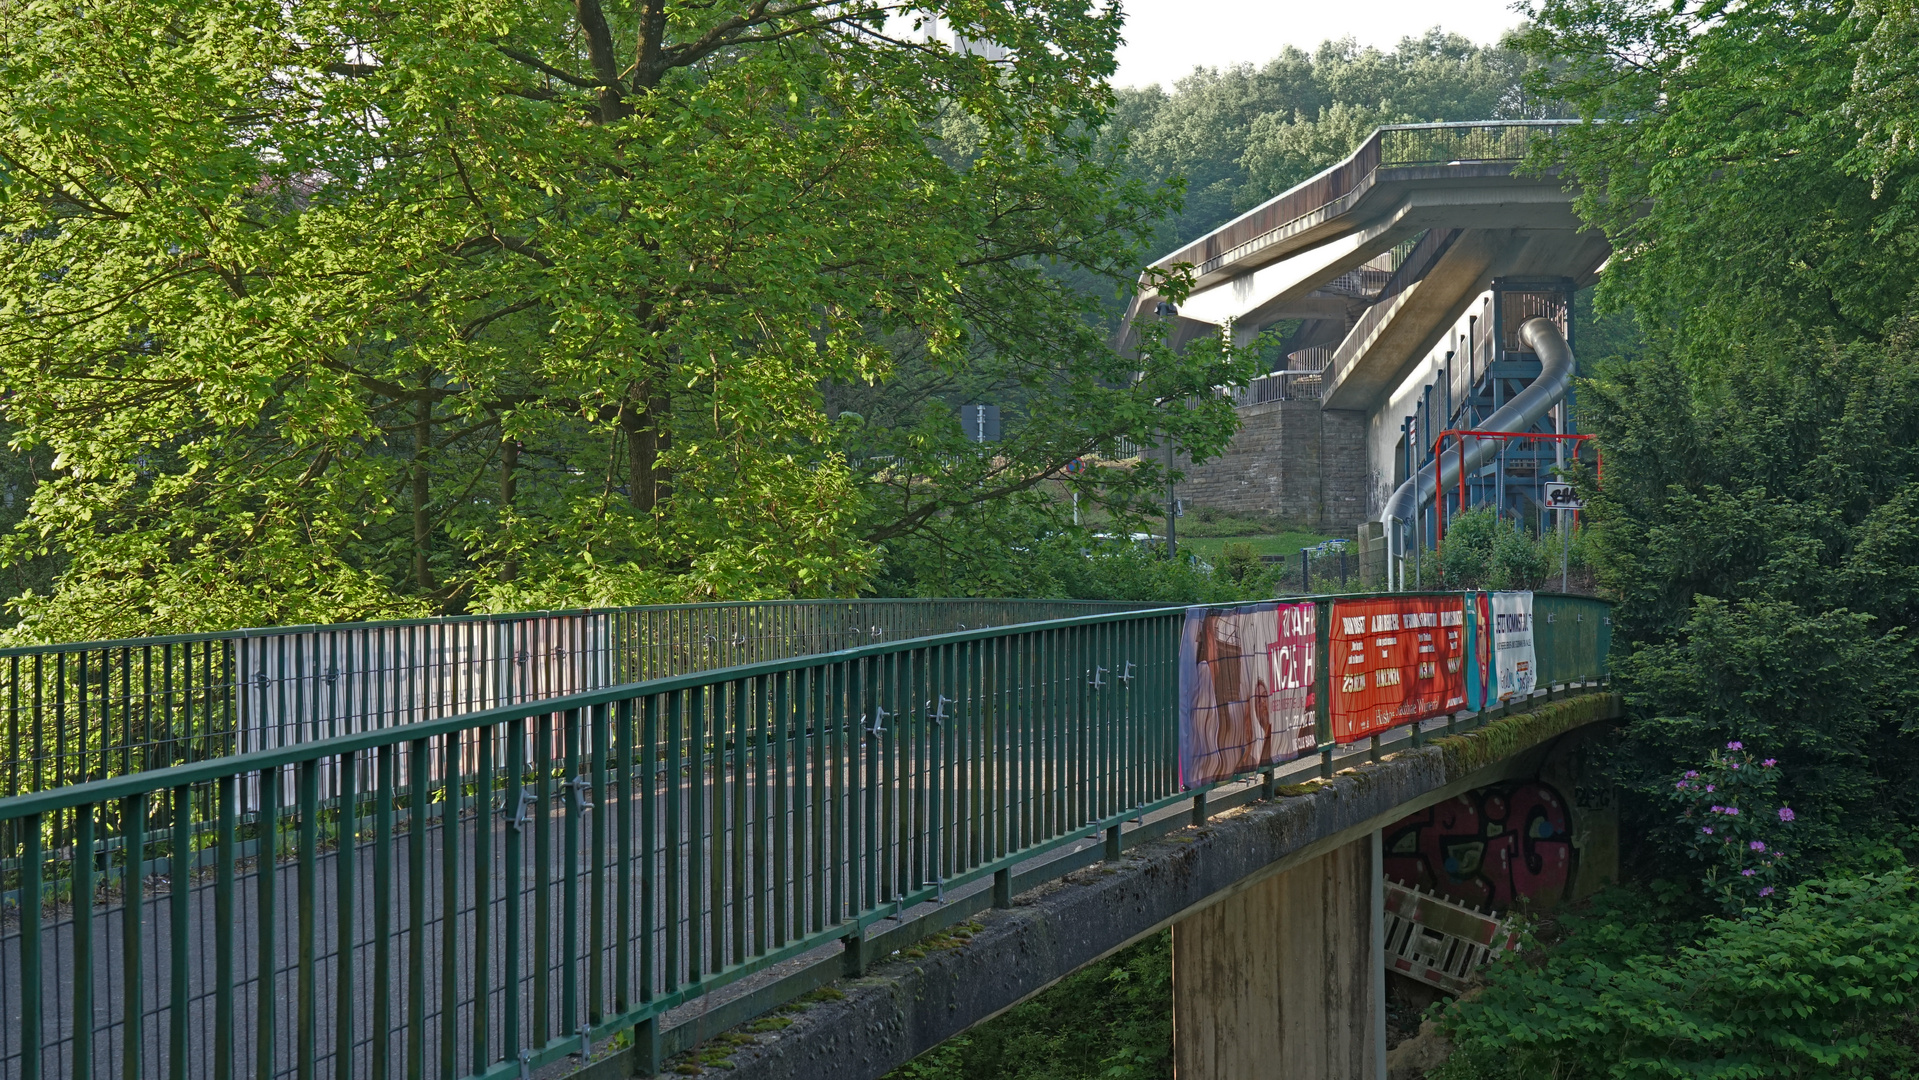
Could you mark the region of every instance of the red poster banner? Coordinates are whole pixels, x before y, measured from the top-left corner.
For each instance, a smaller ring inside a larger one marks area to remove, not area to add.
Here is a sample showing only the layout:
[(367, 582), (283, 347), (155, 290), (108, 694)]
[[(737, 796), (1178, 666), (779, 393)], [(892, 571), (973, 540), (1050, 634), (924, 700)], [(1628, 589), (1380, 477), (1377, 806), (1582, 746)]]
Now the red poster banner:
[(1441, 596), (1335, 601), (1332, 611), (1330, 653), (1330, 716), (1334, 742), (1349, 743), (1414, 720), (1451, 713), (1466, 706), (1464, 610), (1462, 598)]

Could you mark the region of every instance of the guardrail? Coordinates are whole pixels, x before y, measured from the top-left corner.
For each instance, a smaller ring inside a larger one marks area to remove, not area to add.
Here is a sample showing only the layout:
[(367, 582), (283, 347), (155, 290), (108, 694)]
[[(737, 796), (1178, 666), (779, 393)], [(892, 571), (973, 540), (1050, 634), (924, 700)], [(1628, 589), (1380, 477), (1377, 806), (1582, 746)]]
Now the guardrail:
[(1228, 392), (1236, 407), (1285, 401), (1318, 401), (1321, 395), (1321, 371), (1286, 370), (1270, 373), (1250, 380), (1245, 386), (1230, 388)]
[(1188, 262), (1202, 274), (1210, 273), (1229, 260), (1233, 253), (1314, 214), (1342, 212), (1375, 181), (1381, 169), (1483, 164), (1515, 164), (1525, 159), (1535, 141), (1579, 122), (1568, 120), (1511, 120), (1394, 125), (1378, 128), (1347, 158), (1157, 262), (1162, 267)]
[[(994, 903), (1010, 904), (1014, 865), (1103, 833), (1116, 856), (1125, 822), (1193, 798), (1201, 818), (1207, 789), (1184, 765), (1199, 662), (1220, 673), (1218, 650), (1192, 652), (1213, 608), (1131, 611), (956, 633), (708, 671), (285, 745), (0, 799), (0, 821), (14, 839), (0, 874), (12, 905), (0, 934), (0, 1072), (9, 1077), (472, 1077), (507, 1080), (620, 1037), (656, 1065), (666, 1011), (825, 945), (843, 946), (846, 972), (863, 969), (883, 921), (970, 883), (991, 880)], [(1286, 622), (1310, 644), (1305, 667), (1274, 653), (1270, 683), (1313, 711), (1310, 745), (1330, 770), (1332, 747), (1428, 715), (1367, 701), (1379, 722), (1351, 728), (1344, 641), (1401, 646), (1407, 695), (1425, 675), (1429, 638), (1463, 632), (1452, 655), (1475, 657), (1499, 597), (1456, 593), (1318, 598), (1234, 607), (1225, 614)], [(1539, 685), (1603, 675), (1607, 606), (1585, 598), (1538, 598)], [(757, 1009), (769, 1009), (818, 983), (755, 990)]]
[(0, 797), (80, 782), (662, 677), (961, 630), (1136, 608), (1137, 604), (1044, 600), (884, 599), (689, 604), (288, 627), (0, 649)]
[(1360, 315), (1325, 364), (1325, 384), (1336, 384), (1341, 373), (1371, 341), (1381, 324), (1396, 310), (1395, 299), (1426, 276), (1451, 247), (1462, 231), (1458, 229), (1431, 229), (1423, 233), (1374, 300)]

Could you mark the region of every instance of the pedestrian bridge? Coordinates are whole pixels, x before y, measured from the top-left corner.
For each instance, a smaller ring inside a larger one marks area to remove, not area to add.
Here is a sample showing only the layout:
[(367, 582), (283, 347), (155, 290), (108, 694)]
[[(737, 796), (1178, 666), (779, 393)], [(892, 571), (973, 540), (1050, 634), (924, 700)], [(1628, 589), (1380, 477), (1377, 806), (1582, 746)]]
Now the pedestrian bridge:
[(1181, 1077), (1240, 1076), (1289, 1061), (1288, 1075), (1383, 1076), (1383, 989), (1386, 941), (1380, 828), (1413, 812), (1564, 759), (1565, 745), (1619, 712), (1605, 684), (1610, 617), (1603, 602), (1543, 594), (1405, 593), (1185, 609), (1037, 602), (892, 601), (690, 606), (264, 631), (12, 650), (0, 656), (8, 686), (8, 794), (0, 800), (7, 920), (0, 932), (0, 1074), (10, 1077), (605, 1077), (724, 1065), (736, 1076), (875, 1077), (1103, 955), (1170, 924), (1175, 928), (1176, 1056)]

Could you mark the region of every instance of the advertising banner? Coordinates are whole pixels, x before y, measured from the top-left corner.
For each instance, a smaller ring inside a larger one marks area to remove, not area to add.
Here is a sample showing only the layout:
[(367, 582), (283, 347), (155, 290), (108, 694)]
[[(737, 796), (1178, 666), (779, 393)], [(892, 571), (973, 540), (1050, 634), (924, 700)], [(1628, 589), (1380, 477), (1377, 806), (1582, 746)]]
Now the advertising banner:
[(1349, 743), (1404, 723), (1461, 710), (1466, 703), (1464, 608), (1459, 596), (1434, 596), (1334, 602), (1332, 610), (1330, 672), (1332, 734), (1335, 742)]
[(1503, 701), (1518, 695), (1530, 694), (1535, 688), (1537, 667), (1534, 644), (1533, 595), (1532, 591), (1494, 592), (1491, 597), (1493, 625), (1492, 637), (1497, 700)]
[(1179, 687), (1180, 776), (1183, 787), (1196, 787), (1299, 757), (1316, 749), (1312, 680), (1315, 668), (1315, 611), (1313, 603), (1283, 604), (1270, 602), (1227, 608), (1190, 607), (1182, 636)]

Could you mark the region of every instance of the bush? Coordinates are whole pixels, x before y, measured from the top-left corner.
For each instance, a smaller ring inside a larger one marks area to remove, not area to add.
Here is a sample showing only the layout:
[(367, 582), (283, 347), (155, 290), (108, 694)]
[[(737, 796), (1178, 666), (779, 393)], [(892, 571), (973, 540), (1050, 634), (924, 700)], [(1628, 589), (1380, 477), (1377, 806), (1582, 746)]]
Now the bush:
[[(1535, 538), (1517, 523), (1500, 519), (1490, 507), (1481, 506), (1462, 513), (1448, 523), (1438, 552), (1426, 554), (1421, 573), (1449, 589), (1533, 589), (1556, 586), (1561, 565), (1561, 535), (1554, 531)], [(1576, 535), (1566, 561), (1567, 569), (1585, 571), (1585, 552)]]
[(1678, 813), (1680, 844), (1700, 867), (1700, 881), (1706, 896), (1732, 916), (1753, 903), (1764, 903), (1776, 894), (1791, 859), (1790, 845), (1798, 815), (1775, 797), (1780, 775), (1775, 758), (1759, 759), (1734, 740), (1723, 751), (1714, 750), (1700, 770), (1688, 770), (1675, 779), (1668, 797)]
[(1481, 993), (1446, 1007), (1440, 1020), (1459, 1050), (1438, 1075), (1449, 1080), (1528, 1078), (1647, 1080), (1684, 1077), (1708, 1080), (1851, 1077), (1897, 1080), (1919, 1076), (1919, 879), (1909, 867), (1887, 873), (1811, 883), (1790, 889), (1782, 906), (1702, 923), (1696, 940), (1671, 947), (1644, 935), (1622, 954), (1618, 933), (1586, 945), (1578, 934), (1542, 956), (1536, 948), (1509, 955), (1493, 968)]

